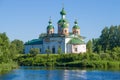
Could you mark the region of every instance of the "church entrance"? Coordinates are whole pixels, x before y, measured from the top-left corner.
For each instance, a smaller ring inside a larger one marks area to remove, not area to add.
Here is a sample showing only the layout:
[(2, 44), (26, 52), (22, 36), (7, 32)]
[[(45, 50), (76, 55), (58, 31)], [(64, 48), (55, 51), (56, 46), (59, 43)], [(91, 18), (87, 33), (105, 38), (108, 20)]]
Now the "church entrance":
[(55, 47), (52, 48), (52, 53), (55, 53)]

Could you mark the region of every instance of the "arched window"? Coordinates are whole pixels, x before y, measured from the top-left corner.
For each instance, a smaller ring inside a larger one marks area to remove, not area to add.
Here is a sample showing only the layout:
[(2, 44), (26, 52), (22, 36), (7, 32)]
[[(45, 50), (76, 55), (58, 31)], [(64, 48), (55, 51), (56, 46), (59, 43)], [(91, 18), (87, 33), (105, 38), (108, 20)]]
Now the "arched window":
[(61, 48), (60, 44), (58, 48)]
[(52, 31), (49, 32), (52, 34)]
[(53, 45), (52, 52), (53, 53), (55, 53), (55, 47)]
[(75, 31), (73, 31), (73, 34), (75, 34)]
[(46, 32), (49, 33), (49, 31)]
[(49, 49), (50, 49), (49, 45), (48, 48)]
[(75, 49), (76, 53), (78, 51), (76, 47)]
[(41, 47), (39, 50), (41, 54)]
[(67, 30), (65, 30), (65, 33), (67, 33)]
[(78, 31), (75, 32), (78, 34)]

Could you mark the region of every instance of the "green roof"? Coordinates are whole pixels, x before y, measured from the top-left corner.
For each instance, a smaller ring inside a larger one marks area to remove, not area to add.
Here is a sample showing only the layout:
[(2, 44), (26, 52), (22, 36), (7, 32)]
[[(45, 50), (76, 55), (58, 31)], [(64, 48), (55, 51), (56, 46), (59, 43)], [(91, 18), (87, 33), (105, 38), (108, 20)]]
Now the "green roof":
[(51, 18), (48, 23), (50, 24), (47, 26), (48, 31), (50, 29), (54, 29), (54, 26), (52, 24)]
[(58, 24), (69, 23), (66, 19), (60, 19), (58, 22)]
[(68, 22), (66, 19), (60, 19), (58, 22), (59, 26), (60, 24), (62, 28), (67, 28), (69, 23)]
[(64, 23), (60, 26), (63, 28), (68, 28), (68, 25), (65, 23)]
[(75, 25), (74, 24), (73, 29), (79, 29), (81, 28), (77, 25)]
[(54, 29), (54, 26), (50, 25), (47, 26), (48, 31), (50, 29)]
[(39, 44), (43, 44), (43, 43), (42, 39), (34, 39), (32, 40), (27, 42), (23, 45), (34, 45)]
[(78, 38), (73, 38), (67, 43), (72, 44), (85, 44), (85, 42)]
[(52, 24), (51, 18), (48, 23), (51, 24)]
[(73, 29), (80, 29), (80, 26), (79, 28), (78, 23), (76, 19), (74, 23), (75, 25), (74, 24)]
[(66, 15), (66, 13), (63, 7), (62, 10), (60, 13), (62, 15)]

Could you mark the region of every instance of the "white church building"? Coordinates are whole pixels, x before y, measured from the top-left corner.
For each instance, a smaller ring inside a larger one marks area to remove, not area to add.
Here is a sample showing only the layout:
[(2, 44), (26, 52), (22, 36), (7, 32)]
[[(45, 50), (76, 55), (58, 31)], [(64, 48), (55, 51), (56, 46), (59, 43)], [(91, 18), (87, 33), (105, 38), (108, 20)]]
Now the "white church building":
[(69, 32), (69, 23), (66, 18), (66, 13), (63, 7), (60, 13), (61, 15), (61, 19), (59, 20), (57, 24), (58, 24), (58, 33), (54, 33), (54, 25), (53, 27), (51, 19), (49, 20), (49, 24), (46, 29), (48, 29), (45, 31), (47, 31), (46, 33), (42, 33), (39, 38), (40, 39), (34, 39), (29, 41), (24, 44), (25, 46), (25, 52), (26, 54), (30, 52), (29, 51), (33, 48), (38, 48), (40, 51), (40, 53), (44, 53), (43, 54), (47, 52), (45, 51), (49, 49), (52, 53), (57, 54), (59, 48), (61, 51), (61, 52), (66, 54), (69, 53), (85, 53), (86, 51), (86, 45), (84, 41), (85, 37), (82, 37), (80, 34), (80, 26), (79, 28), (78, 23), (76, 19), (72, 28), (72, 32)]

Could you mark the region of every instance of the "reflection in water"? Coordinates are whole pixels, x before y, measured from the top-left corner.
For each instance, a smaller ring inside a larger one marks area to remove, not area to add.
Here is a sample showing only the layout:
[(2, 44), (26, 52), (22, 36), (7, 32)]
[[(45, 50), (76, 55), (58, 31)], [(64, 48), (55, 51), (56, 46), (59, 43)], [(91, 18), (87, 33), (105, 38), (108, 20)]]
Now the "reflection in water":
[(78, 70), (80, 69), (74, 70), (76, 69), (72, 70), (58, 68), (56, 69), (43, 68), (39, 67), (21, 67), (20, 69), (14, 70), (7, 74), (1, 75), (0, 76), (0, 80), (120, 80), (120, 72), (118, 71), (105, 71), (89, 70)]
[(86, 74), (85, 76), (86, 70), (64, 70), (64, 77), (63, 75), (64, 79), (62, 80), (74, 80), (75, 77), (75, 80), (86, 80)]

